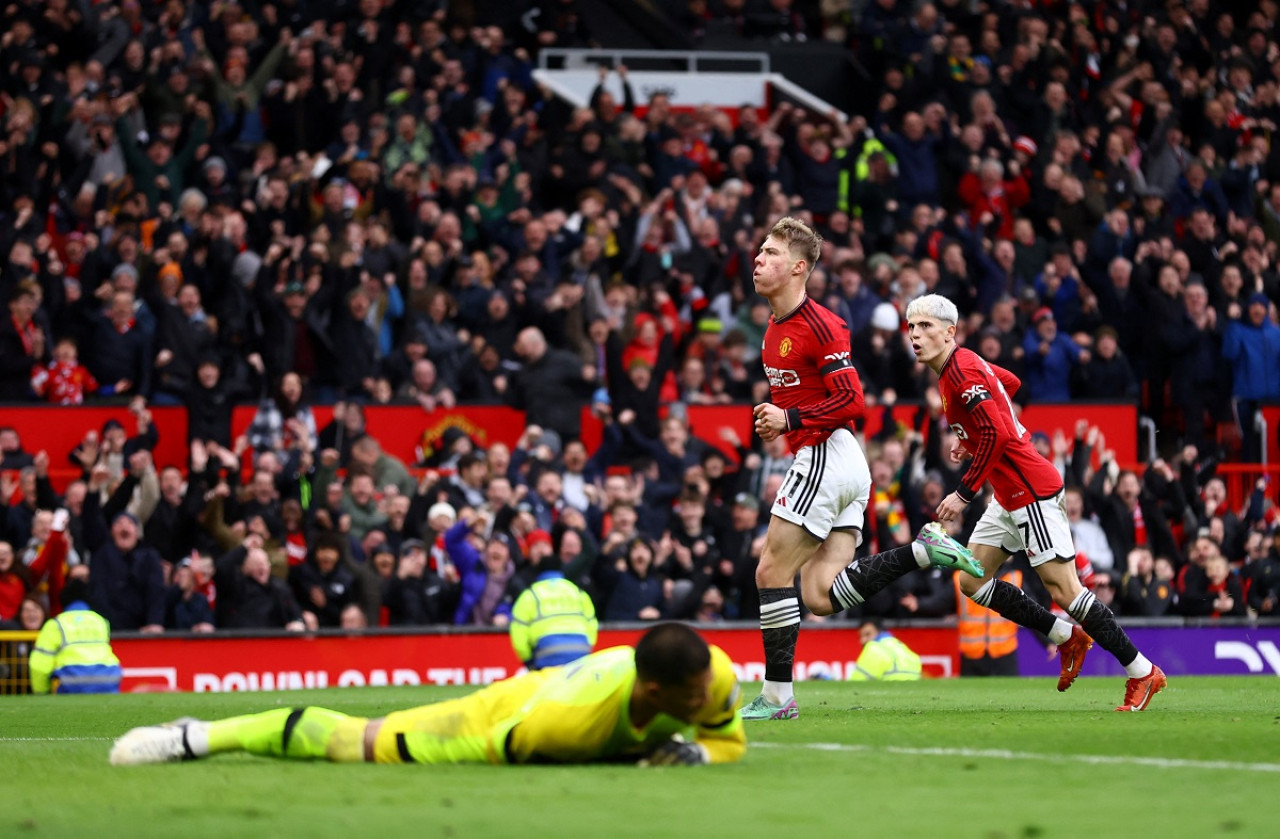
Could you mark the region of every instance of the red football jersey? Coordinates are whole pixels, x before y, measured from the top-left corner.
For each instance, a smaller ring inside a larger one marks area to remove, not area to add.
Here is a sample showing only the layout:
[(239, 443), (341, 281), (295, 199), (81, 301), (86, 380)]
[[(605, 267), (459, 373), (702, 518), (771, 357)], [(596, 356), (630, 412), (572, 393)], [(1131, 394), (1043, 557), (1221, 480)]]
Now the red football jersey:
[(1020, 387), (1020, 380), (1007, 370), (990, 364), (968, 349), (958, 347), (944, 364), (939, 376), (939, 392), (949, 425), (973, 456), (963, 477), (958, 492), (967, 501), (975, 497), (987, 481), (991, 482), (996, 500), (1007, 510), (1019, 509), (1035, 501), (1054, 497), (1063, 487), (1062, 478), (1052, 464), (1034, 449), (1029, 434), (1016, 417), (1009, 395)]
[(792, 451), (824, 441), (837, 429), (851, 426), (851, 422), (864, 414), (865, 402), (859, 376), (851, 361), (849, 330), (843, 320), (821, 305), (806, 297), (794, 311), (780, 319), (771, 318), (764, 337), (761, 358), (770, 386), (771, 402), (787, 412), (788, 429), (786, 436)]

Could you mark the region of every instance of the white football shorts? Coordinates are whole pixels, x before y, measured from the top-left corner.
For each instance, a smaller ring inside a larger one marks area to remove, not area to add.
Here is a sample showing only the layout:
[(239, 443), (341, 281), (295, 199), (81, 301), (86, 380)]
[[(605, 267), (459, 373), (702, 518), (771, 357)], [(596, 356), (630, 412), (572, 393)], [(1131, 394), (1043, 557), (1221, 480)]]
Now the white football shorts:
[(820, 540), (825, 540), (833, 529), (855, 529), (861, 533), (872, 486), (868, 463), (860, 445), (849, 428), (837, 429), (825, 442), (802, 448), (796, 455), (770, 511), (773, 515), (798, 525)]
[(1036, 501), (1015, 511), (1008, 511), (993, 498), (975, 527), (968, 542), (997, 547), (1011, 554), (1024, 549), (1032, 566), (1038, 566), (1056, 558), (1073, 560), (1076, 553), (1064, 504), (1064, 491), (1060, 491), (1052, 498)]

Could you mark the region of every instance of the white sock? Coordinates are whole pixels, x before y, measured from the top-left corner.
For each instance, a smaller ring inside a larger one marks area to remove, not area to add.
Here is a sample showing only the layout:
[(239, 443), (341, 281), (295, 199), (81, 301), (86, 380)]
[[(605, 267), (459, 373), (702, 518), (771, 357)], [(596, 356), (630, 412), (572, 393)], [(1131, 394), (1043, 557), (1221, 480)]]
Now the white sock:
[(1053, 644), (1060, 645), (1064, 643), (1070, 639), (1072, 632), (1072, 625), (1060, 618), (1055, 618), (1055, 622), (1053, 628), (1048, 632), (1048, 637)]
[(1153, 665), (1144, 655), (1139, 652), (1136, 658), (1129, 664), (1125, 666), (1126, 675), (1130, 678), (1144, 678), (1152, 673)]
[(913, 555), (918, 564), (922, 568), (926, 568), (930, 566), (930, 562), (927, 551), (924, 545), (914, 540), (911, 544)]
[(208, 739), (209, 722), (196, 721), (188, 724), (186, 731), (187, 743), (193, 753), (200, 758), (210, 755)]
[(794, 698), (793, 681), (781, 682), (765, 680), (763, 683), (762, 694), (769, 703), (778, 706), (783, 706)]

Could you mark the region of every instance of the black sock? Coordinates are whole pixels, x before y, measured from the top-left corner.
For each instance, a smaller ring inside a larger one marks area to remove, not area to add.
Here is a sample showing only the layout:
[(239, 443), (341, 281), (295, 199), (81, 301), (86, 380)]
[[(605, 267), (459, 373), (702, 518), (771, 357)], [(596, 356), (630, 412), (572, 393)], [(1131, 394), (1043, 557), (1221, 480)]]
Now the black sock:
[(853, 562), (834, 579), (830, 594), (833, 607), (848, 609), (860, 604), (883, 589), (902, 576), (921, 567), (915, 557), (912, 542)]
[(795, 586), (780, 588), (759, 588), (760, 618), (765, 654), (765, 680), (777, 682), (792, 682), (792, 672), (800, 620), (800, 614), (798, 590)]
[(1092, 593), (1086, 591), (1076, 598), (1069, 610), (1072, 615), (1099, 646), (1114, 656), (1122, 666), (1127, 666), (1135, 660), (1139, 653), (1136, 647), (1116, 621), (1114, 615), (1107, 606), (1097, 601)]
[(1030, 598), (1019, 588), (1003, 580), (993, 580), (992, 588), (983, 595), (987, 587), (983, 586), (972, 598), (975, 602), (996, 612), (1006, 619), (1047, 636), (1054, 626), (1056, 619), (1051, 612)]

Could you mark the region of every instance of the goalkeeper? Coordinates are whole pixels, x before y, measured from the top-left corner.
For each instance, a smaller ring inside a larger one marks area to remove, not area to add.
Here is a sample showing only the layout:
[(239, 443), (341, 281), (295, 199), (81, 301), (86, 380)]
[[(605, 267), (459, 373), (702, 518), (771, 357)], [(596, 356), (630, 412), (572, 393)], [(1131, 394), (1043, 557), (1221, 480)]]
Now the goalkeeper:
[(747, 743), (737, 708), (738, 686), (727, 655), (683, 624), (665, 623), (649, 629), (634, 648), (616, 647), (597, 652), (568, 665), (530, 672), (491, 685), (461, 698), (366, 719), (319, 708), (280, 709), (213, 722), (185, 719), (164, 725), (132, 729), (115, 742), (109, 758), (116, 765), (148, 764), (201, 758), (224, 752), (241, 752), (274, 757), (352, 762), (447, 764), (474, 763), (509, 764), (547, 763), (644, 762), (651, 765), (720, 763), (740, 760)]

